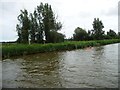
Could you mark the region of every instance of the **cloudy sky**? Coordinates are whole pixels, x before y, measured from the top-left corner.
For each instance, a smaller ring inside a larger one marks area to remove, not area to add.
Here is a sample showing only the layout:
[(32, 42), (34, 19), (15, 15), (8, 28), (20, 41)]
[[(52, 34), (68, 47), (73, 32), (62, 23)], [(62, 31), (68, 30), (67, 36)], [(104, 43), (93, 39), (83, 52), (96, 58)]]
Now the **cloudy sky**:
[(41, 3), (39, 2), (48, 3), (52, 6), (52, 7), (54, 11), (58, 16), (58, 20), (62, 22), (63, 23), (63, 27), (61, 31), (62, 33), (66, 35), (67, 38), (71, 37), (76, 27), (80, 27), (86, 29), (86, 30), (90, 30), (92, 29), (92, 25), (94, 18), (100, 18), (102, 21), (105, 27), (104, 30), (107, 31), (110, 29), (112, 29), (116, 31), (117, 33), (118, 29), (118, 1), (120, 0), (0, 0), (0, 41), (15, 41), (17, 38), (16, 28), (16, 24), (18, 23), (17, 17), (20, 13), (20, 9), (26, 9), (30, 12), (33, 12), (34, 8), (37, 8), (35, 7)]

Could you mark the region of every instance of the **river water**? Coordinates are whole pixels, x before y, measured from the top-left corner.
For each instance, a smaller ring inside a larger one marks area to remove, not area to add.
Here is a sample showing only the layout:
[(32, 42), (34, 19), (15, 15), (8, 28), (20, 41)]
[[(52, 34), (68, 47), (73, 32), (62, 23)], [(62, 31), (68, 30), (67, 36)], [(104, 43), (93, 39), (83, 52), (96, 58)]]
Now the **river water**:
[(109, 45), (101, 46), (82, 49), (73, 50), (71, 51), (53, 52), (43, 53), (18, 57), (16, 57), (8, 59), (4, 59), (2, 62), (2, 86), (5, 88), (117, 88), (118, 86), (118, 44), (111, 44)]

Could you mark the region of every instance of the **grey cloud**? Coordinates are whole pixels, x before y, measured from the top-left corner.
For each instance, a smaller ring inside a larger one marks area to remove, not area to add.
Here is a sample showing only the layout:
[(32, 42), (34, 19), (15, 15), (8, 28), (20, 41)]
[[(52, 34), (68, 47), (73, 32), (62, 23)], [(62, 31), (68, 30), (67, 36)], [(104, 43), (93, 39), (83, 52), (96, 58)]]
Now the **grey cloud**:
[(101, 13), (102, 15), (111, 16), (118, 16), (118, 7), (116, 6), (117, 7), (113, 7), (111, 8), (106, 11), (102, 11)]
[(8, 12), (12, 11), (11, 12), (15, 10), (17, 5), (17, 3), (13, 2), (1, 2), (0, 5), (0, 11)]
[(91, 13), (89, 12), (85, 12), (81, 11), (83, 12), (79, 12), (78, 17), (81, 17), (86, 18), (91, 16)]

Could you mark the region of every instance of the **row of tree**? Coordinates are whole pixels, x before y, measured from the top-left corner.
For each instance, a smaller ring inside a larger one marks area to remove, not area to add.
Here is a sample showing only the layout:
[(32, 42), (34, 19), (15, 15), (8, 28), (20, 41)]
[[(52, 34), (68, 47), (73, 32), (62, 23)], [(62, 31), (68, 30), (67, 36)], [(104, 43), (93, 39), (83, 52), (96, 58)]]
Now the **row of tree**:
[(110, 29), (107, 33), (106, 35), (104, 30), (103, 32), (103, 30), (104, 26), (101, 20), (98, 19), (100, 18), (95, 18), (92, 25), (93, 25), (93, 29), (92, 30), (88, 30), (88, 33), (86, 30), (79, 27), (77, 27), (74, 31), (73, 37), (70, 39), (73, 40), (77, 41), (82, 40), (98, 40), (107, 39), (111, 39), (120, 38), (120, 33), (117, 34), (115, 31)]
[(56, 17), (55, 16), (51, 7), (52, 6), (47, 3), (45, 4), (41, 3), (34, 11), (34, 12), (29, 14), (27, 10), (26, 9), (22, 10), (21, 9), (21, 14), (18, 16), (19, 24), (16, 25), (17, 32), (18, 34), (18, 38), (17, 42), (22, 43), (45, 43), (43, 42), (50, 43), (61, 42), (63, 41), (65, 36), (57, 31), (61, 30), (62, 26), (61, 22), (58, 22)]
[[(27, 9), (21, 10), (21, 14), (18, 16), (19, 24), (16, 25), (17, 32), (18, 34), (18, 38), (17, 42), (22, 43), (50, 43), (63, 42), (65, 37), (66, 36), (62, 34), (57, 31), (61, 30), (62, 26), (61, 22), (57, 21), (57, 18), (56, 18), (54, 13), (50, 5), (47, 2), (46, 4), (40, 3), (40, 5), (35, 9), (33, 13), (28, 13)], [(113, 30), (110, 29), (105, 35), (105, 31), (103, 31), (104, 26), (101, 20), (98, 19), (100, 18), (95, 18), (92, 25), (93, 25), (93, 29), (91, 30), (86, 31), (86, 30), (79, 27), (76, 28), (74, 32), (73, 37), (69, 40), (76, 40), (74, 41), (85, 40), (96, 40), (107, 39), (120, 38), (120, 33), (116, 34)]]

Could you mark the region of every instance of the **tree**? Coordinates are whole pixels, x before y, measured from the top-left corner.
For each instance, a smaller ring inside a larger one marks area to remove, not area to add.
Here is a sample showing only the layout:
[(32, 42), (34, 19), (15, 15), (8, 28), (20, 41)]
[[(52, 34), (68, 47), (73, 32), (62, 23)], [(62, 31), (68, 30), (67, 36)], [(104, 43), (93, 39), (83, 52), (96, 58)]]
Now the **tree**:
[(16, 27), (18, 34), (19, 38), (19, 42), (26, 43), (28, 43), (29, 37), (30, 21), (28, 17), (28, 12), (25, 8), (23, 12), (23, 10), (21, 10), (21, 13), (18, 17), (18, 19), (20, 23), (18, 26), (18, 23)]
[(36, 8), (33, 13), (30, 13), (30, 32), (29, 32), (31, 40), (31, 43), (35, 43), (35, 42), (39, 43), (43, 43), (43, 29), (41, 28), (43, 28), (41, 20), (42, 20), (40, 14), (39, 7), (36, 11)]
[(35, 36), (36, 31), (36, 27), (34, 26), (36, 26), (36, 22), (34, 17), (32, 13), (30, 15), (30, 33), (31, 43), (35, 43), (35, 37), (36, 35)]
[(104, 27), (102, 21), (100, 21), (98, 17), (97, 19), (95, 18), (92, 25), (93, 25), (93, 31), (94, 39), (99, 39), (97, 40), (103, 39), (104, 31), (102, 30)]
[(93, 38), (94, 34), (93, 36), (93, 30), (88, 30), (87, 35), (88, 33), (87, 38), (87, 40), (93, 40), (94, 36)]
[(41, 8), (40, 7), (42, 8), (41, 11), (43, 19), (42, 18), (44, 32), (45, 34), (46, 42), (48, 43), (52, 41), (50, 40), (54, 38), (51, 38), (50, 32), (51, 34), (52, 31), (56, 31), (57, 34), (57, 31), (61, 29), (62, 27), (62, 26), (61, 22), (57, 22), (55, 16), (51, 7), (52, 6), (47, 4), (47, 2), (44, 6), (41, 2), (41, 5), (37, 7)]
[(78, 40), (76, 41), (82, 40), (86, 40), (87, 39), (87, 35), (88, 35), (86, 31), (83, 29), (79, 27), (77, 27), (74, 32), (73, 36), (74, 40)]
[(108, 36), (111, 38), (116, 38), (117, 36), (117, 34), (115, 33), (116, 32), (110, 29), (107, 33), (107, 37)]
[(62, 34), (55, 31), (51, 31), (50, 34), (50, 39), (51, 41), (49, 42), (54, 43), (63, 42), (64, 40), (65, 35)]
[(54, 21), (53, 12), (50, 5), (46, 4), (43, 6), (43, 12), (42, 13), (43, 19), (44, 29), (46, 41), (48, 44), (50, 41), (50, 29), (51, 31), (54, 27)]
[(118, 39), (120, 39), (120, 33), (119, 31), (117, 35)]
[(22, 35), (20, 26), (17, 24), (16, 26), (16, 30), (18, 33), (18, 37), (17, 42), (20, 43), (21, 43), (22, 39)]
[(37, 5), (36, 14), (37, 12), (36, 16), (37, 14), (38, 27), (36, 36), (37, 42), (38, 43), (43, 43), (44, 33), (44, 26), (43, 19), (43, 15), (42, 15), (44, 7), (43, 3), (41, 3), (38, 7)]

